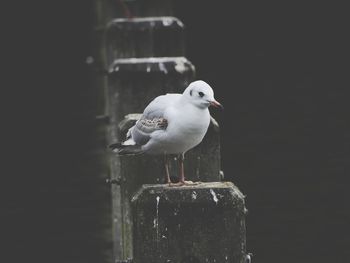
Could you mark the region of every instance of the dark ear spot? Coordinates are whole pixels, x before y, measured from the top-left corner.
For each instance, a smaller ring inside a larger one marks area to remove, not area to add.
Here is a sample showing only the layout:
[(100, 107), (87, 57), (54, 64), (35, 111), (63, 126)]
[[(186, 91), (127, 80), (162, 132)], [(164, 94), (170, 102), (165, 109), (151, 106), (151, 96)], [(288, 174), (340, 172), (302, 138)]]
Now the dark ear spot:
[(192, 90), (190, 90), (190, 96), (192, 96)]

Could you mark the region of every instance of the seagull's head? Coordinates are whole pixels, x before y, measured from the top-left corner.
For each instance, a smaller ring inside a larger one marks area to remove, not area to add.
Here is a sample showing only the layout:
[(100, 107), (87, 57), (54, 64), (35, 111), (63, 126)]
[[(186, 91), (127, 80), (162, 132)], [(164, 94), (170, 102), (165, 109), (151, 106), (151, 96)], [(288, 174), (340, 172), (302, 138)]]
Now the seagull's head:
[(214, 95), (214, 93), (211, 87), (205, 82), (201, 80), (199, 80), (191, 83), (185, 90), (183, 94), (184, 98), (191, 103), (199, 108), (203, 108), (204, 109), (209, 107), (210, 106), (218, 107), (223, 108), (223, 107), (219, 102), (215, 100)]

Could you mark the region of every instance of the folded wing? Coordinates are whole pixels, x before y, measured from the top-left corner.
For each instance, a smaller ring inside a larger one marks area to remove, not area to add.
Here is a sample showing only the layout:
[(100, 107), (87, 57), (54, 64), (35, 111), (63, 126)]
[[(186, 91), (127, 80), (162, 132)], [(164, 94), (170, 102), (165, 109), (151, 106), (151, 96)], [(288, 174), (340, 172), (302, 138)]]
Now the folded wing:
[(157, 97), (153, 100), (145, 109), (142, 116), (136, 123), (129, 131), (127, 136), (132, 139), (135, 143), (139, 145), (143, 145), (147, 143), (150, 139), (152, 133), (158, 130), (166, 130), (168, 125), (168, 121), (164, 115), (166, 108), (170, 106), (178, 100), (182, 96), (179, 94), (168, 94)]

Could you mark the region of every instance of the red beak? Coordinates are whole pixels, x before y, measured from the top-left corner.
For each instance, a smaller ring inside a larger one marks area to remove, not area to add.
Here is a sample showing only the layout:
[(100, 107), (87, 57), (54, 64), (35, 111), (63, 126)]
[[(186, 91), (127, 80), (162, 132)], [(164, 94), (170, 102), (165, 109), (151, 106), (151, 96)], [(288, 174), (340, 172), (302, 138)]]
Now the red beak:
[(215, 100), (211, 101), (210, 100), (210, 105), (216, 107), (216, 108), (220, 108), (223, 109), (223, 105), (217, 101)]

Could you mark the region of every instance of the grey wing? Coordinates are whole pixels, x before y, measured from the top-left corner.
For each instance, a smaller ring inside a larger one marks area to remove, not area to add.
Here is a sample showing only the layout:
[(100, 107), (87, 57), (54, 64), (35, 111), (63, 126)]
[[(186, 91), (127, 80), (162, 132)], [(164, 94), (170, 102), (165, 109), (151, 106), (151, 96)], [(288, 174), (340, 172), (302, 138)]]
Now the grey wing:
[(168, 123), (166, 119), (164, 118), (159, 118), (147, 119), (142, 117), (142, 118), (137, 121), (130, 131), (130, 134), (137, 145), (142, 145), (146, 144), (150, 139), (152, 133), (158, 130), (166, 130)]
[(132, 128), (130, 131), (130, 136), (131, 134), (133, 140), (139, 145), (143, 145), (147, 143), (150, 139), (152, 133), (158, 130), (166, 130), (168, 123), (167, 119), (164, 116), (165, 109), (172, 104), (175, 100), (179, 98), (180, 94), (168, 94), (166, 95), (160, 96), (154, 99), (145, 109), (141, 117)]

